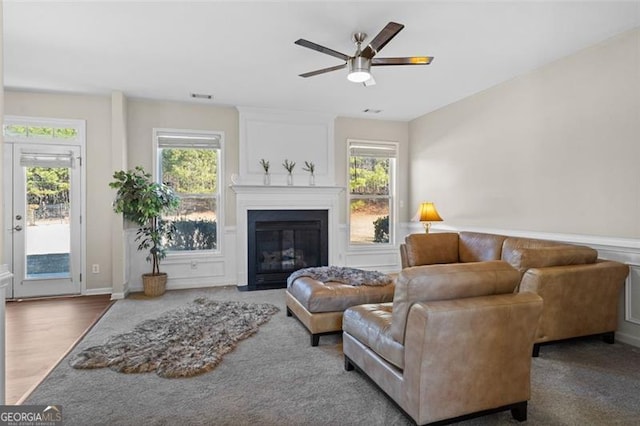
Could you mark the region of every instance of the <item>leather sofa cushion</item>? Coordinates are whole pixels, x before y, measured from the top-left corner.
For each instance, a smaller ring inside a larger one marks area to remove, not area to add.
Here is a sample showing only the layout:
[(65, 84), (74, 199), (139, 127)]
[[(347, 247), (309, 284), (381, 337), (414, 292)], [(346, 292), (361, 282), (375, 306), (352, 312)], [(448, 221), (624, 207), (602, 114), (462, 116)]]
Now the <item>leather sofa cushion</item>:
[(503, 243), (507, 237), (500, 235), (489, 234), (470, 232), (460, 232), (459, 237), (459, 262), (476, 262), (496, 260), (500, 261)]
[(400, 369), (404, 369), (404, 346), (392, 338), (390, 333), (392, 316), (393, 303), (384, 303), (380, 304), (370, 304), (351, 307), (344, 312), (343, 321), (343, 331), (349, 334), (378, 354), (380, 356)]
[(299, 277), (288, 287), (287, 291), (311, 313), (343, 311), (351, 306), (370, 303), (392, 302), (394, 293), (394, 283), (382, 286), (366, 286), (368, 285), (355, 286), (331, 281), (327, 282), (323, 282), (315, 280), (309, 277)]
[(458, 263), (458, 241), (459, 237), (457, 233), (424, 233), (422, 234), (410, 234), (405, 239), (406, 247), (406, 256), (408, 266), (413, 266), (437, 264)]
[(393, 315), (391, 329), (391, 335), (398, 342), (404, 344), (405, 332), (405, 326), (409, 310), (414, 303), (440, 300), (444, 300), (509, 293), (513, 292), (520, 279), (520, 273), (506, 262), (494, 261), (423, 266), (407, 268), (400, 272), (397, 279), (393, 301)]

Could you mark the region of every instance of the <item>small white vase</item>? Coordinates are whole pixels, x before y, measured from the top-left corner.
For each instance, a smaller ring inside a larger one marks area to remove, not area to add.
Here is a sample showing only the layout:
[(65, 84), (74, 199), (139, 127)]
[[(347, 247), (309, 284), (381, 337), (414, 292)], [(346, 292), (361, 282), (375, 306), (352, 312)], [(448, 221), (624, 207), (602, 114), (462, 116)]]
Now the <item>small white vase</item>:
[(271, 178), (269, 173), (265, 173), (263, 176), (263, 184), (266, 185), (270, 185), (271, 183)]
[(315, 186), (315, 176), (312, 172), (309, 176), (309, 185), (311, 186)]
[(291, 186), (292, 184), (293, 186), (293, 176), (290, 172), (287, 176), (287, 185)]

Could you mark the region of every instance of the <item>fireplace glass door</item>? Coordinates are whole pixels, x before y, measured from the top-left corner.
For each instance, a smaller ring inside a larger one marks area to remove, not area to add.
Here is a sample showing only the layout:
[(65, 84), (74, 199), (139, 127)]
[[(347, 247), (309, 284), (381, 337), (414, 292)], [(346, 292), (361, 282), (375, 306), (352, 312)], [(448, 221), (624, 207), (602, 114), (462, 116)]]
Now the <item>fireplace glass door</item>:
[(325, 266), (327, 262), (327, 244), (326, 211), (323, 217), (316, 217), (315, 211), (296, 211), (298, 215), (285, 211), (274, 213), (274, 211), (258, 211), (254, 214), (249, 214), (249, 289), (261, 289), (286, 287), (286, 279), (294, 271), (308, 267)]

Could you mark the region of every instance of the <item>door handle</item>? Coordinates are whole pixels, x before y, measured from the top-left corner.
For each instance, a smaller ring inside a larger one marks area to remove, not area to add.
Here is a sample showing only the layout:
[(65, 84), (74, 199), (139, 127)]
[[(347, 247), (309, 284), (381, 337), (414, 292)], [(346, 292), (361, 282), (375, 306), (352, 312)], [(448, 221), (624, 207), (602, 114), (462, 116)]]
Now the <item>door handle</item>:
[(14, 227), (13, 230), (17, 231), (21, 231), (23, 229), (22, 226), (18, 225)]

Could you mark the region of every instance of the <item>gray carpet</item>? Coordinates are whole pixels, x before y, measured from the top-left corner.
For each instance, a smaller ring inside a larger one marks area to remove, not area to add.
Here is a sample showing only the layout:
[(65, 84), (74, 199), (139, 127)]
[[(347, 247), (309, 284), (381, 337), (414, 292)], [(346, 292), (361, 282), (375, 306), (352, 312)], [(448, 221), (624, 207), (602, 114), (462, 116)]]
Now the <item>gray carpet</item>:
[[(200, 376), (182, 379), (165, 379), (153, 374), (127, 375), (108, 370), (74, 370), (64, 359), (24, 403), (31, 404), (62, 405), (65, 425), (382, 425), (406, 425), (413, 424), (373, 384), (358, 373), (344, 371), (340, 336), (321, 337), (319, 347), (310, 347), (308, 333), (297, 320), (285, 315), (284, 290), (239, 292), (233, 287), (169, 292), (157, 299), (142, 300), (128, 299), (117, 302), (74, 350), (72, 355), (83, 348), (103, 343), (111, 335), (128, 331), (141, 321), (188, 303), (198, 297), (274, 304), (282, 309), (253, 336), (239, 343), (235, 350), (227, 354), (215, 370)], [(532, 398), (529, 404), (528, 425), (638, 425), (640, 420), (640, 349), (622, 344), (606, 345), (596, 338), (541, 347), (541, 357), (533, 360), (532, 381)], [(466, 425), (495, 425), (518, 424), (507, 411), (459, 423)]]

